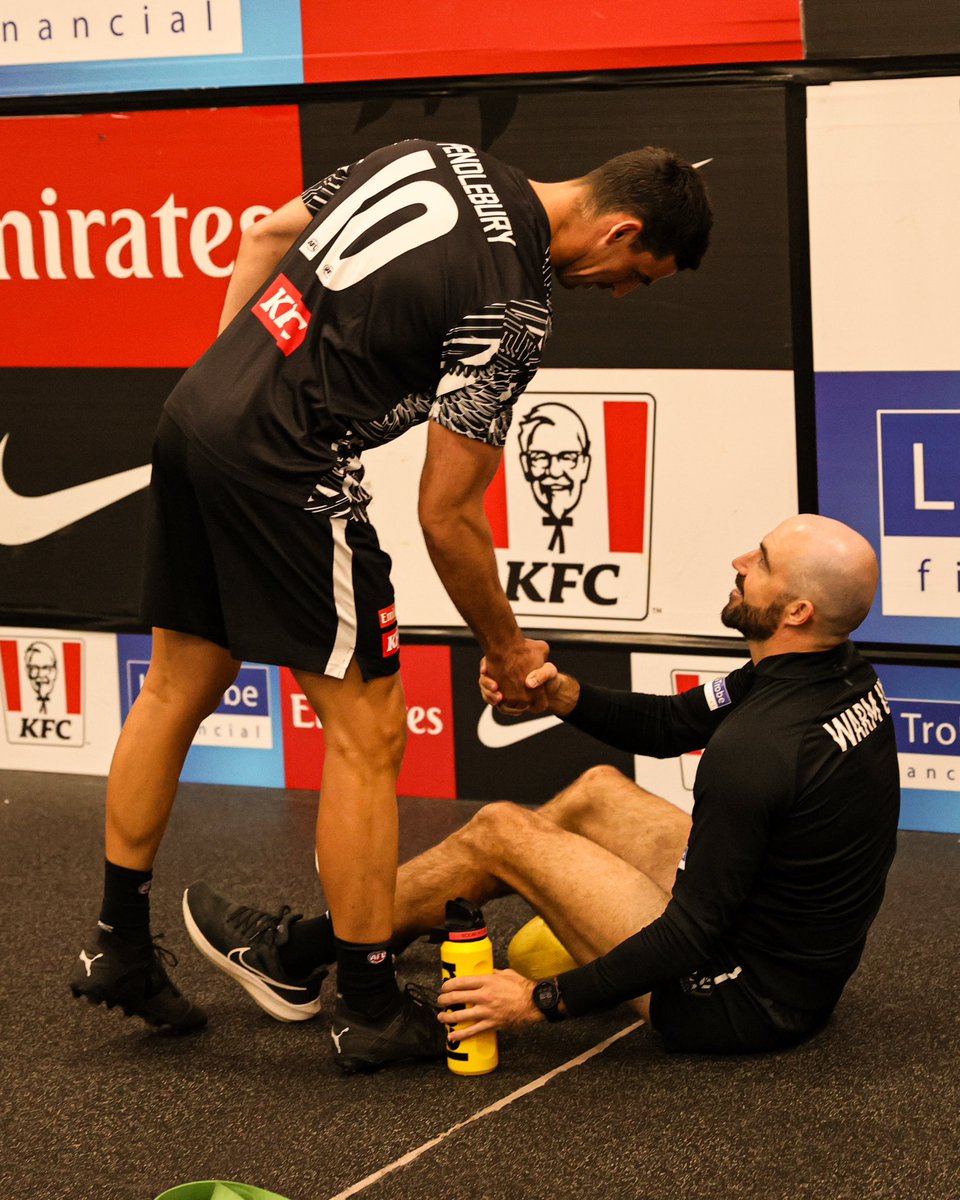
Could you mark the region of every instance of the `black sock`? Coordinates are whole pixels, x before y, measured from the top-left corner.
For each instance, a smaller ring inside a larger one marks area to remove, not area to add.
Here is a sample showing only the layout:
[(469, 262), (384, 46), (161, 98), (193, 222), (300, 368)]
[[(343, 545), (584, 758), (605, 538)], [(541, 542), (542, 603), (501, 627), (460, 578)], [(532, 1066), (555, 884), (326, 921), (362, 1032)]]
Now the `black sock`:
[(291, 977), (303, 979), (319, 967), (333, 963), (336, 958), (336, 946), (332, 921), (328, 911), (320, 917), (296, 921), (289, 926), (289, 941), (279, 949), (280, 964)]
[(393, 1013), (399, 1005), (401, 997), (395, 978), (393, 962), (387, 943), (359, 944), (342, 941), (339, 937), (336, 941), (337, 959), (337, 990), (349, 1009), (375, 1020)]
[(100, 922), (126, 940), (137, 943), (150, 941), (150, 923), (149, 894), (153, 871), (140, 871), (123, 867), (105, 860), (104, 891)]

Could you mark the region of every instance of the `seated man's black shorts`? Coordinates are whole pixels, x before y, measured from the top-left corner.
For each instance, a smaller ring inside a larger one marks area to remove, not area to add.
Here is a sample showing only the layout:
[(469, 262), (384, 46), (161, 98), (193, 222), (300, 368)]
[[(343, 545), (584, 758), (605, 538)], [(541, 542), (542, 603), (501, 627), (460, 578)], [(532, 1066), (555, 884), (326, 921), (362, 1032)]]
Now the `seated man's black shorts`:
[(227, 648), (236, 659), (273, 664), (341, 678), (355, 656), (365, 680), (392, 674), (399, 669), (399, 643), (389, 557), (380, 547), (374, 528), (364, 521), (308, 512), (238, 482), (210, 462), (169, 417), (163, 415), (155, 440), (141, 617), (151, 625), (195, 635)]
[(789, 1048), (814, 1035), (827, 1023), (832, 1007), (816, 1012), (793, 1009), (764, 998), (752, 987), (745, 971), (736, 964), (715, 962), (703, 970), (653, 989), (650, 1001), (651, 1026), (661, 1037), (667, 1050), (678, 1052), (730, 1054), (770, 1051)]

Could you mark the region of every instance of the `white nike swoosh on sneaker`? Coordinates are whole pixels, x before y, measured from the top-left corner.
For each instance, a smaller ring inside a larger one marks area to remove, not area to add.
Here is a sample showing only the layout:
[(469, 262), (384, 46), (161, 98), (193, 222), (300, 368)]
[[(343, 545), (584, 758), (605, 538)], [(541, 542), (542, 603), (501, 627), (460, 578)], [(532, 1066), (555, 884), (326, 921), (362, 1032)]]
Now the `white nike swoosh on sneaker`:
[(299, 992), (303, 993), (307, 991), (306, 987), (295, 985), (287, 985), (280, 982), (273, 977), (260, 971), (246, 961), (244, 955), (251, 947), (236, 947), (230, 950), (227, 957), (242, 966), (244, 970), (254, 975), (268, 984), (273, 988), (291, 992)]
[(35, 496), (22, 495), (11, 489), (3, 474), (3, 457), (10, 434), (6, 434), (0, 441), (0, 545), (11, 546), (22, 545), (42, 539), (146, 487), (150, 480), (151, 466), (145, 465), (57, 491)]
[(490, 706), (486, 706), (480, 716), (477, 728), (477, 736), (482, 745), (491, 749), (504, 748), (541, 733), (562, 723), (560, 717), (548, 715), (508, 725), (498, 723)]
[(344, 1034), (348, 1032), (350, 1027), (346, 1027), (338, 1033), (335, 1032), (331, 1026), (331, 1037), (335, 1044), (338, 1054), (341, 1051), (340, 1040)]

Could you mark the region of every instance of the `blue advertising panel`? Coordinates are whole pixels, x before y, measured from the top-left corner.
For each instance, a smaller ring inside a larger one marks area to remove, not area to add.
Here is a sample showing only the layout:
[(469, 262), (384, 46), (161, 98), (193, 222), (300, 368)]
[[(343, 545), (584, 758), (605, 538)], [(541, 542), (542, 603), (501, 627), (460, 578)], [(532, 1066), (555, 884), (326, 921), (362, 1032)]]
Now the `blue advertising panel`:
[[(184, 782), (232, 784), (284, 788), (284, 771), (280, 700), (279, 672), (275, 667), (244, 663), (235, 682), (226, 692), (216, 711), (203, 722), (189, 751), (181, 777)], [(149, 635), (118, 635), (118, 661), (120, 678), (121, 716), (124, 721), (141, 688), (150, 661), (151, 639)]]
[(871, 541), (880, 559), (881, 583), (873, 609), (855, 636), (865, 641), (919, 645), (960, 645), (960, 419), (960, 372), (862, 372), (818, 373), (816, 381), (819, 511), (852, 525)]
[(86, 5), (76, 0), (49, 0), (41, 7), (32, 0), (5, 0), (0, 17), (0, 94), (25, 96), (300, 83), (303, 79), (301, 0), (179, 0), (175, 6), (151, 0), (110, 0), (109, 4)]
[(901, 828), (927, 831), (960, 832), (960, 670), (952, 667), (876, 666), (885, 690), (895, 724), (902, 791)]

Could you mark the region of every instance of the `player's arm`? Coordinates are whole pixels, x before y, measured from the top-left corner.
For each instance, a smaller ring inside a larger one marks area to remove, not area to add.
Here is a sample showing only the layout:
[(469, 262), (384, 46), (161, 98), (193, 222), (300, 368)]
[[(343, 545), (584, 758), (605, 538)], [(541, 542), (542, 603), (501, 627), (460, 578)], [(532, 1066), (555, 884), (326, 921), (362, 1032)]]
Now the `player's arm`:
[(297, 238), (348, 178), (352, 166), (346, 164), (306, 189), (302, 194), (247, 228), (242, 236), (239, 251), (228, 287), (218, 329), (221, 333), (249, 300), (273, 274), (276, 267)]
[(242, 235), (234, 269), (229, 282), (217, 332), (222, 332), (255, 293), (270, 277), (299, 234), (305, 229), (313, 217), (301, 198), (297, 197), (247, 228)]
[(531, 693), (523, 682), (528, 673), (545, 662), (547, 643), (525, 639), (500, 585), (491, 531), (484, 509), (484, 495), (499, 465), (503, 450), (482, 441), (468, 438), (430, 420), (426, 458), (420, 484), (419, 517), (430, 557), (450, 598), (479, 641), (487, 660), (496, 667), (505, 704), (525, 708), (531, 705)]

